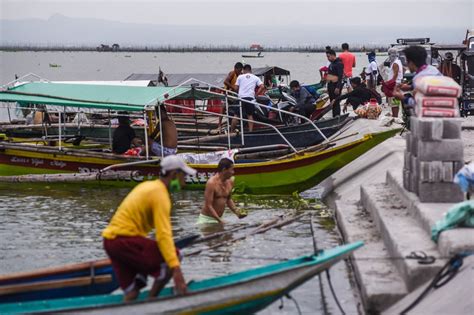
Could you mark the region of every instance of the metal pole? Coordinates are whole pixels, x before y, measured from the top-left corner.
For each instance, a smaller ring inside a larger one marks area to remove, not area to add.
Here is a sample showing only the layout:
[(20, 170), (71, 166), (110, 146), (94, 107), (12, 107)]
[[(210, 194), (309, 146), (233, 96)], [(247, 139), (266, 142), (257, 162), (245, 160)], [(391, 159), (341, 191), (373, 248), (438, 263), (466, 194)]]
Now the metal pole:
[[(161, 153), (161, 157), (164, 158), (164, 150), (163, 141), (162, 126), (161, 111), (162, 110), (158, 107), (159, 124), (160, 132), (159, 130), (160, 136)], [(159, 104), (158, 106), (166, 106), (163, 104)]]
[(59, 149), (61, 152), (62, 148), (62, 136), (61, 119), (61, 111), (62, 110), (58, 109), (59, 121)]
[[(227, 130), (228, 146), (229, 150), (231, 149), (230, 132), (230, 121), (228, 117), (226, 118), (227, 126), (226, 125)], [(225, 92), (225, 99), (226, 113), (228, 116), (229, 112), (228, 95), (227, 89)]]
[[(244, 143), (244, 130), (243, 121), (241, 118), (240, 122), (241, 130), (241, 140), (242, 146), (246, 145)], [(239, 105), (240, 103), (239, 109), (240, 113), (240, 117), (243, 118), (242, 104), (242, 100), (240, 100)]]
[[(294, 152), (297, 152), (296, 148), (292, 145), (280, 131), (274, 126), (270, 124), (262, 122), (258, 122), (258, 124), (266, 126), (271, 128), (275, 130), (275, 131), (288, 145)], [(182, 108), (186, 109), (187, 107), (175, 104), (166, 104), (171, 107)], [(212, 114), (218, 117), (229, 117), (228, 115), (218, 114), (219, 113), (214, 113)], [(242, 118), (239, 118), (240, 120), (249, 122), (250, 120)], [(206, 111), (195, 109), (197, 112), (201, 112), (206, 113)]]
[(147, 121), (146, 111), (143, 112), (144, 122), (144, 127), (145, 145), (146, 158), (148, 161), (149, 157), (148, 138), (148, 134)]
[(111, 151), (112, 149), (112, 132), (111, 127), (112, 129), (111, 120), (111, 113), (109, 108), (108, 110), (108, 114), (109, 130), (109, 144)]

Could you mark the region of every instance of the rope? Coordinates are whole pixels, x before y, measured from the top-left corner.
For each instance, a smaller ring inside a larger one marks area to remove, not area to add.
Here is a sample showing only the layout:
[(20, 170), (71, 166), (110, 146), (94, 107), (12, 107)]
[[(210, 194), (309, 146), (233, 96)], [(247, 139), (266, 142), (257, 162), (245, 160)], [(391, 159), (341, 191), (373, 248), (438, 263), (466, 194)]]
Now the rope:
[(302, 313), (300, 308), (296, 300), (297, 299), (295, 299), (288, 293), (285, 295), (288, 299), (293, 301), (297, 309), (299, 315), (303, 314)]
[(439, 288), (443, 286), (456, 276), (459, 269), (463, 264), (463, 259), (468, 256), (474, 254), (474, 253), (470, 252), (462, 252), (464, 253), (459, 253), (453, 256), (443, 267), (435, 276), (431, 282), (423, 292), (407, 307), (399, 314), (405, 314), (419, 304), (429, 292), (433, 289)]
[(327, 278), (331, 292), (336, 303), (338, 307), (341, 312), (341, 314), (345, 315), (346, 314), (341, 305), (334, 290), (331, 280), (330, 275), (329, 269), (326, 269), (326, 272)]

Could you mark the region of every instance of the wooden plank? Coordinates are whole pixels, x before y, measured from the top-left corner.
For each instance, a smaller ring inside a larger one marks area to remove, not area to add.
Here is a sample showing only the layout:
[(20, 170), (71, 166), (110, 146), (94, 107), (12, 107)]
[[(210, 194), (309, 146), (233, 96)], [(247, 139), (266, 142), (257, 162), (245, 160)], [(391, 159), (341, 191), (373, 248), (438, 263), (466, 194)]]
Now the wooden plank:
[(53, 289), (73, 287), (107, 283), (112, 281), (112, 275), (99, 275), (101, 276), (89, 277), (83, 277), (71, 279), (63, 280), (58, 280), (44, 281), (33, 283), (24, 284), (10, 285), (0, 287), (0, 296), (5, 295), (21, 293), (35, 291), (40, 291)]

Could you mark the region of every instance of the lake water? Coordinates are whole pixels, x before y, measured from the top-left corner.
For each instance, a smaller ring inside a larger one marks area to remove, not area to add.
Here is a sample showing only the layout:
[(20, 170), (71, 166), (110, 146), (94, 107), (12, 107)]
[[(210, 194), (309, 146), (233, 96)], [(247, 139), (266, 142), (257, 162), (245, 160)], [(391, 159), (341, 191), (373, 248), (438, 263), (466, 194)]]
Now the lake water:
[[(22, 184), (18, 185), (0, 185), (0, 274), (102, 258), (106, 255), (102, 249), (101, 232), (129, 190), (98, 186), (92, 187), (83, 187), (75, 185), (43, 185)], [(4, 84), (14, 79), (15, 74), (20, 76), (31, 72), (50, 80), (122, 80), (132, 73), (157, 73), (159, 68), (169, 73), (225, 73), (231, 70), (234, 63), (242, 60), (241, 53), (112, 53), (78, 52), (0, 52), (1, 67), (0, 82)], [(196, 280), (242, 270), (311, 253), (313, 248), (308, 216), (290, 225), (258, 235), (212, 250), (206, 250), (199, 255), (185, 258), (183, 265), (186, 280)], [(254, 67), (276, 65), (291, 71), (292, 78), (309, 84), (319, 80), (318, 68), (328, 62), (323, 54), (291, 53), (266, 53), (264, 58), (246, 60)], [(242, 196), (238, 198), (239, 205), (249, 211), (248, 217), (240, 221), (231, 215), (226, 216), (227, 228), (240, 222), (253, 223), (271, 219), (280, 214), (292, 214), (301, 203), (296, 199), (288, 197), (267, 198)], [(195, 233), (205, 233), (194, 224), (204, 199), (202, 192), (181, 192), (173, 196), (174, 211), (172, 216), (174, 235), (179, 237)], [(304, 314), (330, 314), (339, 312), (329, 290), (327, 280), (323, 277), (322, 291), (316, 277), (297, 289), (292, 294)], [(297, 212), (313, 214), (317, 243), (320, 248), (328, 248), (338, 245), (341, 240), (333, 221), (325, 207), (313, 199), (317, 197), (316, 191), (310, 190), (301, 195), (310, 202)], [(356, 314), (358, 301), (353, 292), (353, 278), (345, 263), (339, 263), (331, 269), (332, 283), (347, 314)], [(279, 301), (260, 313), (262, 314), (296, 314), (297, 310), (293, 302), (285, 299), (283, 309), (279, 309)], [(365, 54), (356, 54), (358, 63), (354, 73), (359, 73), (366, 62)], [(49, 63), (61, 66), (50, 68)], [(200, 246), (206, 248), (210, 243)]]

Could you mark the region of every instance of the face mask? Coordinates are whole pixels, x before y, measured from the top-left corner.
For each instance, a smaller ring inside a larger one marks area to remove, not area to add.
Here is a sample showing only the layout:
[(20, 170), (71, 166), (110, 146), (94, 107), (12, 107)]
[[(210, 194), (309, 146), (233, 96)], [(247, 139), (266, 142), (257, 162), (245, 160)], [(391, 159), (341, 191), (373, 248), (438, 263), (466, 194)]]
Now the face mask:
[(181, 191), (181, 185), (179, 179), (175, 178), (170, 181), (169, 187), (169, 191), (172, 193), (178, 192)]

